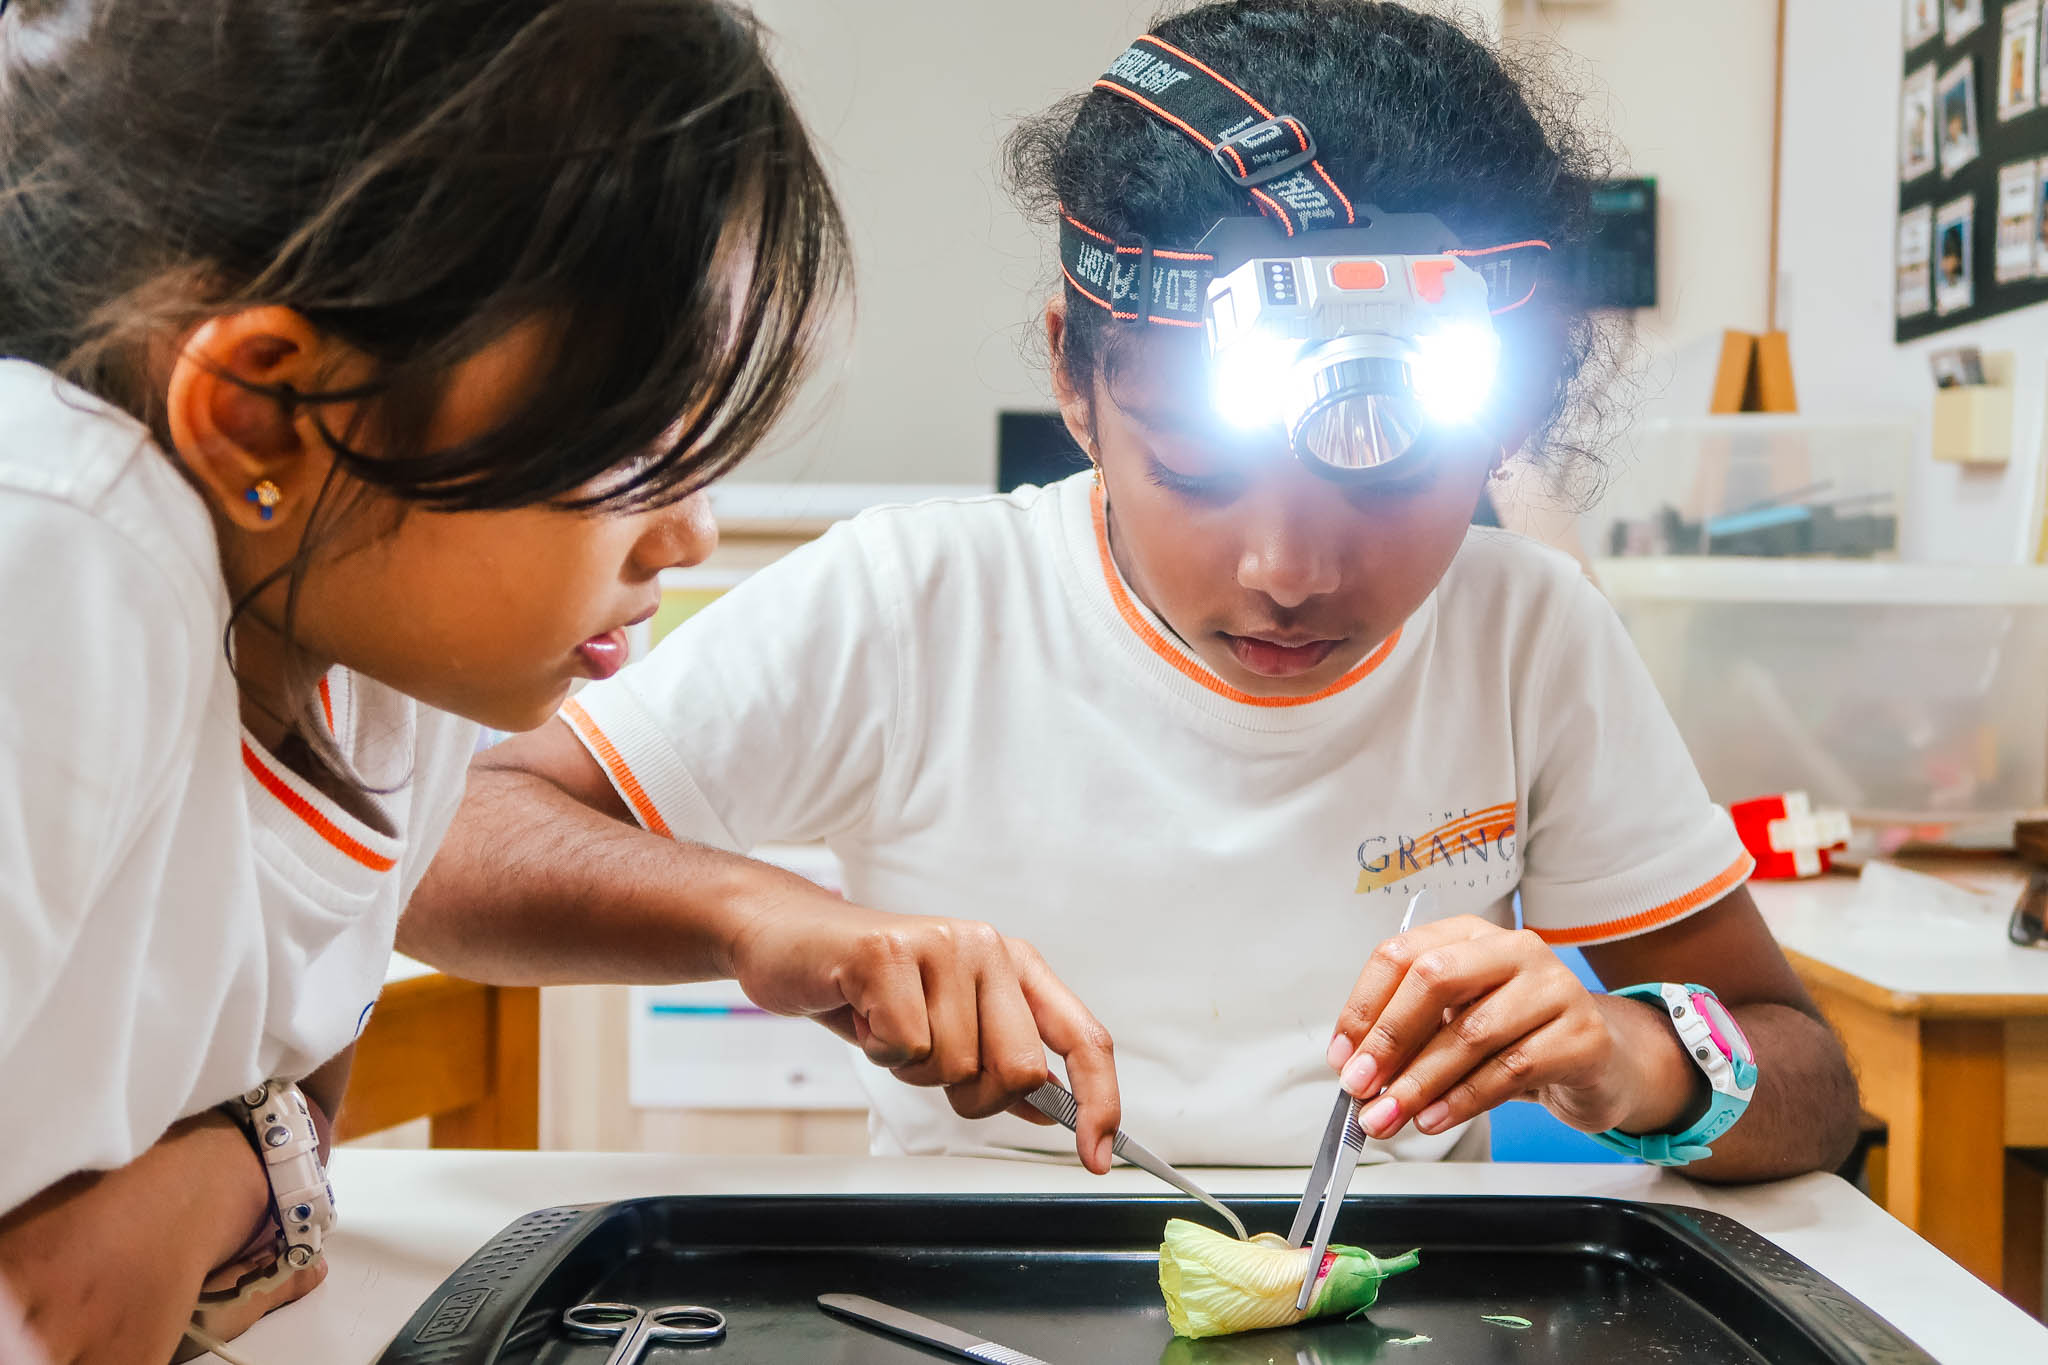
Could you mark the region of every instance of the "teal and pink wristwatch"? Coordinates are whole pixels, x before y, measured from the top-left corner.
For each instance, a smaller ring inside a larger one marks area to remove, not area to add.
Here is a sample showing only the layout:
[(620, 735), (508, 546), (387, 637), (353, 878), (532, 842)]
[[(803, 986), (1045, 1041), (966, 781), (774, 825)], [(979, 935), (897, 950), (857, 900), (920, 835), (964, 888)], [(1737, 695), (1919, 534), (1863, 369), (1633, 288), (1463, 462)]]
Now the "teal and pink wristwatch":
[(1607, 1147), (1658, 1166), (1680, 1166), (1711, 1156), (1710, 1143), (1731, 1128), (1749, 1106), (1759, 1075), (1750, 1043), (1730, 1012), (1710, 989), (1695, 984), (1652, 983), (1622, 988), (1611, 993), (1660, 1004), (1690, 1057), (1708, 1080), (1711, 1090), (1710, 1106), (1698, 1122), (1680, 1133), (1636, 1135), (1613, 1130), (1590, 1135)]

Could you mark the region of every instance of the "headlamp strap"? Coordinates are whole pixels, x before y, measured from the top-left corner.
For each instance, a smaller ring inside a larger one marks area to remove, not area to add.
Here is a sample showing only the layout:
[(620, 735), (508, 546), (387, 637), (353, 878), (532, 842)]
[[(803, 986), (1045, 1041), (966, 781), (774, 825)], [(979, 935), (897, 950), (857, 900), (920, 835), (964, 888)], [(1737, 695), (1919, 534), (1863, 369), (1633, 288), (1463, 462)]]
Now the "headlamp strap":
[(1094, 86), (1131, 100), (1193, 139), (1213, 156), (1221, 172), (1246, 191), (1259, 211), (1279, 222), (1290, 237), (1303, 230), (1351, 226), (1357, 221), (1353, 207), (1318, 160), (1315, 141), (1297, 118), (1275, 114), (1247, 92), (1189, 54), (1150, 33), (1136, 39)]
[(1069, 285), (1085, 299), (1110, 312), (1118, 320), (1195, 328), (1202, 327), (1206, 296), (1215, 261), (1213, 254), (1153, 247), (1148, 239), (1137, 235), (1123, 242), (1084, 224), (1062, 210), (1059, 239), (1062, 267)]

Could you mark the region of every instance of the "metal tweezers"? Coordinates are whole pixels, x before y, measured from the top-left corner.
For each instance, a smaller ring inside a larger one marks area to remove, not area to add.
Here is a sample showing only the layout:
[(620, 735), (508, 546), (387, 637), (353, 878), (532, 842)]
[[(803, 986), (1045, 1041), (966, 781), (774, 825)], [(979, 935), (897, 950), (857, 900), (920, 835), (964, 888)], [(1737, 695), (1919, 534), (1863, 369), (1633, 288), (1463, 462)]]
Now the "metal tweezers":
[[(1364, 1101), (1355, 1099), (1340, 1087), (1338, 1098), (1329, 1117), (1307, 1185), (1288, 1235), (1288, 1246), (1302, 1247), (1310, 1226), (1314, 1222), (1313, 1252), (1306, 1267), (1296, 1306), (1298, 1312), (1306, 1310), (1316, 1285), (1338, 1213), (1358, 1165), (1366, 1137), (1359, 1117)], [(1425, 889), (1412, 896), (1396, 934), (1405, 934), (1414, 922), (1419, 908), (1432, 903), (1431, 893)]]
[[(1221, 1202), (1171, 1165), (1131, 1138), (1120, 1128), (1114, 1132), (1112, 1148), (1114, 1155), (1170, 1184), (1204, 1204), (1227, 1220), (1240, 1240), (1249, 1240), (1248, 1231), (1237, 1215)], [(1026, 1098), (1032, 1106), (1070, 1131), (1076, 1131), (1078, 1106), (1074, 1096), (1056, 1080), (1049, 1080)]]

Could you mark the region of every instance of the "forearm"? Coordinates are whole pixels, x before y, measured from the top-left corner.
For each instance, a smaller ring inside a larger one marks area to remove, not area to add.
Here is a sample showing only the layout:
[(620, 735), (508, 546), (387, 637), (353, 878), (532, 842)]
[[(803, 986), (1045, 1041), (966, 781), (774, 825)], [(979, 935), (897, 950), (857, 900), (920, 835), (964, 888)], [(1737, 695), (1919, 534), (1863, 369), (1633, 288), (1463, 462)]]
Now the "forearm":
[[(1839, 1043), (1824, 1022), (1784, 1003), (1751, 1003), (1731, 1010), (1755, 1050), (1759, 1073), (1758, 1087), (1743, 1117), (1713, 1143), (1713, 1156), (1684, 1169), (1689, 1177), (1717, 1183), (1755, 1182), (1839, 1167), (1854, 1146), (1859, 1109), (1856, 1086)], [(1638, 1002), (1608, 996), (1606, 1004), (1624, 1024), (1628, 1056), (1641, 1074), (1634, 1111), (1621, 1126), (1624, 1131), (1648, 1133), (1681, 1130), (1704, 1113), (1704, 1078), (1684, 1052), (1668, 1022)]]
[(642, 984), (726, 978), (735, 974), (731, 946), (751, 921), (793, 899), (821, 894), (808, 881), (755, 860), (654, 835), (590, 808), (539, 775), (517, 770), (482, 767), (473, 773), (462, 807), (399, 926), (399, 950), (453, 974), (493, 984), (536, 985), (592, 982)]
[(243, 1133), (222, 1115), (207, 1113), (175, 1124), (157, 1144), (123, 1168), (69, 1177), (0, 1219), (0, 1276), (10, 1284), (54, 1362), (96, 1357), (112, 1343), (132, 1345), (166, 1359), (209, 1271), (240, 1253), (269, 1213), (269, 1193), (263, 1169)]

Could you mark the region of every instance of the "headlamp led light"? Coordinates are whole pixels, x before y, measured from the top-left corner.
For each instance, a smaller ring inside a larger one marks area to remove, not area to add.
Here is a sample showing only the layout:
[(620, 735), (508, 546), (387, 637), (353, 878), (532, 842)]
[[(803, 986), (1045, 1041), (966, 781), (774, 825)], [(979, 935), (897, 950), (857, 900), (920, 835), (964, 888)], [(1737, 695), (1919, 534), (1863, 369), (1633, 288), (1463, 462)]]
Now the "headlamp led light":
[(1062, 266), (1074, 293), (1124, 321), (1204, 330), (1214, 406), (1224, 423), (1247, 430), (1279, 426), (1303, 462), (1334, 479), (1366, 482), (1436, 438), (1480, 427), (1496, 395), (1501, 349), (1492, 316), (1524, 304), (1533, 293), (1524, 252), (1549, 250), (1540, 240), (1466, 251), (1438, 219), (1426, 214), (1387, 214), (1346, 197), (1321, 164), (1313, 138), (1299, 120), (1270, 110), (1210, 67), (1149, 33), (1136, 40), (1095, 87), (1132, 100), (1200, 143), (1259, 213), (1221, 219), (1192, 250), (1156, 248), (1143, 238), (1119, 240), (1065, 214), (1061, 232)]
[[(1487, 282), (1459, 256), (1385, 249), (1445, 235), (1435, 220), (1408, 215), (1377, 219), (1374, 227), (1320, 233), (1290, 242), (1276, 227), (1258, 219), (1230, 219), (1204, 240), (1220, 270), (1208, 283), (1204, 324), (1218, 414), (1237, 428), (1282, 427), (1295, 451), (1321, 472), (1343, 475), (1387, 465), (1412, 451), (1426, 435), (1475, 423), (1492, 397), (1498, 366), (1498, 342), (1489, 311)], [(1298, 254), (1313, 241), (1317, 255)]]

